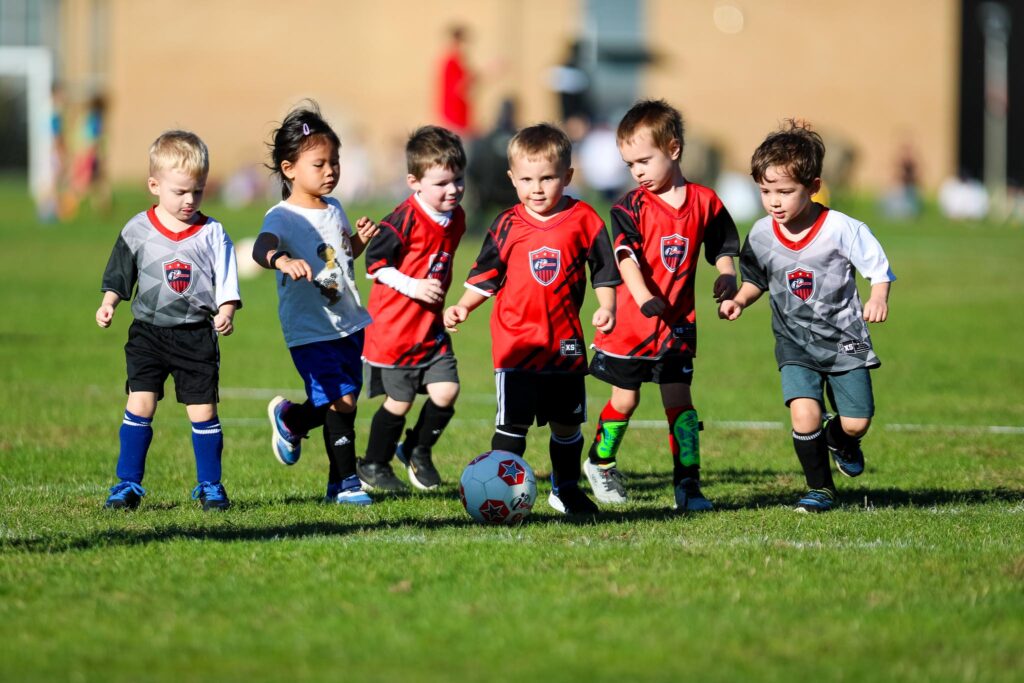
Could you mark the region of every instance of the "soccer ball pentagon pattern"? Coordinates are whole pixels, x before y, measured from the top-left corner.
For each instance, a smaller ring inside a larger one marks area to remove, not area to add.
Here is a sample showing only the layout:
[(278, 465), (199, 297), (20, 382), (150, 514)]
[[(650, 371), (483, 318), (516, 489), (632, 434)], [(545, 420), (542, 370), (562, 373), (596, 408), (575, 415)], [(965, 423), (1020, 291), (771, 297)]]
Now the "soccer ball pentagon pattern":
[(477, 522), (492, 524), (517, 524), (530, 515), (537, 493), (536, 480), (532, 470), (525, 460), (511, 452), (496, 450), (487, 452), (470, 461), (461, 476), (459, 489), (461, 502), (470, 516)]

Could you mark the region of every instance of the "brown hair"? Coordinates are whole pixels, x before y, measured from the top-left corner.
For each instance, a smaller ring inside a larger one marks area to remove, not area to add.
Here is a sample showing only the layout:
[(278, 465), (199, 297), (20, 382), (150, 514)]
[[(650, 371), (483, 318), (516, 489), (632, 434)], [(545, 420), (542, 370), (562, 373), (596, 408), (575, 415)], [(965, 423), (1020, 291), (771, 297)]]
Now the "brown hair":
[(194, 133), (182, 130), (171, 130), (163, 133), (153, 142), (149, 150), (149, 176), (155, 175), (158, 171), (172, 169), (179, 169), (194, 178), (199, 178), (206, 175), (209, 169), (209, 156), (207, 147), (203, 141)]
[(521, 129), (508, 143), (507, 154), (510, 166), (514, 157), (543, 158), (557, 163), (561, 171), (567, 171), (571, 166), (572, 144), (566, 133), (556, 126), (545, 123), (535, 125)]
[(466, 168), (467, 158), (461, 139), (458, 135), (442, 127), (430, 125), (418, 128), (409, 138), (406, 145), (407, 172), (418, 180), (432, 167), (439, 166), (453, 172), (460, 172)]
[(751, 158), (751, 175), (757, 184), (762, 182), (768, 169), (772, 167), (783, 167), (790, 176), (806, 187), (810, 186), (815, 179), (821, 177), (825, 146), (821, 136), (812, 130), (808, 123), (795, 119), (786, 119), (780, 129), (769, 134), (756, 150)]
[(671, 155), (671, 144), (674, 139), (678, 141), (681, 156), (684, 145), (684, 126), (681, 113), (661, 98), (660, 100), (642, 100), (635, 103), (627, 112), (618, 125), (616, 137), (619, 146), (634, 139), (641, 130), (648, 130), (655, 145), (667, 155)]

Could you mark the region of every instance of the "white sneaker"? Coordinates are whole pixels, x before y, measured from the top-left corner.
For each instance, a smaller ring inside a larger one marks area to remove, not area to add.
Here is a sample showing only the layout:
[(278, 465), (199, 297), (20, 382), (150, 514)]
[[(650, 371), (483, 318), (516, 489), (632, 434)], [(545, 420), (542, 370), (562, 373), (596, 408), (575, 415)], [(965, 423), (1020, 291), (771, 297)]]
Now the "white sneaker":
[(599, 502), (613, 505), (627, 503), (627, 493), (622, 483), (623, 477), (614, 464), (607, 468), (603, 468), (591, 461), (588, 457), (584, 462), (583, 468), (595, 497)]

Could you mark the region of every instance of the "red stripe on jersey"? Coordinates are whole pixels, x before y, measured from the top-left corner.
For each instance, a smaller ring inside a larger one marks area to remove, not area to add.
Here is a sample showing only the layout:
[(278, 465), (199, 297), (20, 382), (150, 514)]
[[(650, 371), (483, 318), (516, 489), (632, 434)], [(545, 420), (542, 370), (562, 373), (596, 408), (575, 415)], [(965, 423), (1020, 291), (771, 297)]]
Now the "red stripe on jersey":
[(784, 233), (780, 225), (772, 218), (772, 226), (774, 234), (781, 244), (792, 251), (800, 251), (813, 241), (820, 231), (828, 213), (829, 209), (819, 204), (822, 210), (820, 214), (806, 234), (801, 239), (794, 241), (788, 238)]
[(157, 215), (156, 210), (156, 204), (147, 211), (147, 216), (154, 227), (165, 237), (175, 242), (179, 242), (199, 232), (208, 222), (209, 218), (199, 212), (195, 213), (197, 222), (185, 230), (178, 232), (173, 231), (162, 224)]
[(467, 278), (466, 283), (470, 285), (475, 286), (482, 282), (486, 282), (488, 280), (497, 276), (499, 272), (495, 269), (491, 269)]

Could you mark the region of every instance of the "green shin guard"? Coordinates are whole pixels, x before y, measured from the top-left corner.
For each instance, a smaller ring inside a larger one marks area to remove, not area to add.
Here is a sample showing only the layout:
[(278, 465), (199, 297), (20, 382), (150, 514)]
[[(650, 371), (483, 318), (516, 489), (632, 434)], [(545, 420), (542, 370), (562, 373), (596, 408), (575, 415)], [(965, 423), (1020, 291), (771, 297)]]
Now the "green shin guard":
[(691, 409), (682, 412), (676, 418), (672, 426), (671, 437), (674, 458), (677, 465), (684, 467), (700, 467), (700, 452), (699, 437), (700, 425), (696, 410)]
[(629, 425), (629, 420), (623, 421), (603, 421), (599, 422), (597, 434), (589, 452), (590, 460), (598, 464), (607, 464), (614, 463), (620, 446), (624, 438)]

